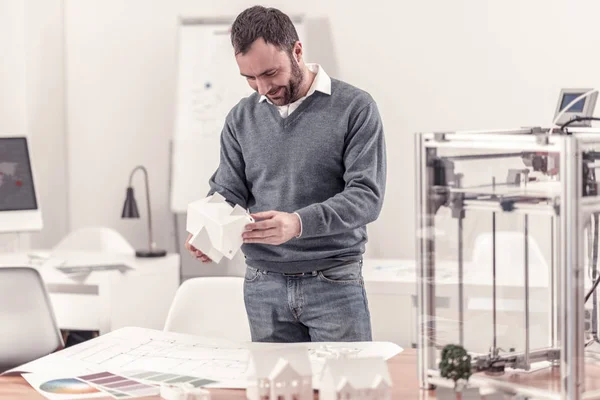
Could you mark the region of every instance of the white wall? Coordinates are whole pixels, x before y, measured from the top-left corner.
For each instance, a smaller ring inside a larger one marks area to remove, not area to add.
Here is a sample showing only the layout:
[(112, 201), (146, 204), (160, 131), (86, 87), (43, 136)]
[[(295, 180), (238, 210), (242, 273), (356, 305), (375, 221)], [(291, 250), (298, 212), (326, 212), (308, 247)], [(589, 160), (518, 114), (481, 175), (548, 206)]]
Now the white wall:
[[(381, 257), (411, 257), (414, 252), (414, 179), (413, 132), (446, 129), (474, 129), (547, 124), (552, 117), (559, 88), (565, 86), (600, 87), (600, 54), (597, 49), (598, 30), (595, 16), (600, 14), (600, 3), (594, 0), (582, 0), (575, 3), (565, 0), (500, 1), (462, 0), (408, 1), (394, 2), (377, 0), (368, 4), (335, 0), (325, 2), (310, 0), (302, 2), (274, 1), (268, 4), (291, 14), (304, 14), (320, 28), (319, 34), (308, 37), (306, 46), (316, 54), (324, 43), (329, 48), (311, 61), (320, 62), (336, 77), (368, 90), (379, 104), (386, 130), (389, 165), (388, 189), (382, 217), (370, 227), (370, 254)], [(168, 146), (173, 124), (177, 16), (234, 15), (255, 2), (243, 0), (211, 2), (194, 0), (166, 1), (116, 0), (94, 1), (68, 0), (65, 4), (69, 186), (71, 228), (100, 224), (115, 227), (138, 247), (145, 244), (145, 223), (119, 220), (128, 174), (135, 165), (144, 163), (149, 169), (156, 236), (158, 244), (172, 249), (173, 224), (168, 208)], [(142, 182), (137, 179), (138, 204), (143, 208)]]
[(64, 64), (64, 43), (63, 0), (25, 0), (25, 27), (26, 93), (27, 127), (32, 139), (32, 152), (35, 156), (37, 178), (36, 187), (43, 212), (44, 228), (41, 232), (32, 235), (32, 246), (38, 248), (47, 248), (56, 244), (68, 231), (68, 198), (65, 116)]
[(2, 56), (0, 60), (0, 130), (4, 132), (13, 132), (17, 134), (24, 134), (26, 130), (25, 70), (25, 35), (24, 6), (22, 1), (14, 0), (0, 0), (0, 49)]
[(66, 1), (67, 93), (68, 117), (69, 194), (71, 229), (92, 225), (104, 225), (112, 227), (124, 234), (136, 248), (146, 246), (145, 192), (141, 173), (134, 181), (137, 201), (144, 220), (121, 220), (120, 216), (130, 173), (136, 165), (145, 165), (149, 172), (155, 239), (159, 246), (172, 249), (172, 221), (168, 209), (168, 149), (173, 123), (173, 99), (175, 76), (175, 16), (166, 2), (152, 3), (137, 1)]
[(47, 247), (56, 243), (67, 231), (67, 205), (65, 137), (64, 125), (63, 46), (62, 0), (0, 0), (0, 131), (13, 134), (29, 136), (36, 176), (36, 191), (43, 210), (44, 228), (41, 232), (25, 236), (20, 245), (30, 242), (33, 247)]
[[(25, 38), (24, 17), (24, 8), (22, 2), (15, 0), (0, 0), (0, 52), (1, 56), (0, 61), (0, 132), (21, 135), (26, 133), (25, 66), (24, 42)], [(19, 236), (5, 234), (0, 236), (0, 251), (9, 251), (19, 247)]]

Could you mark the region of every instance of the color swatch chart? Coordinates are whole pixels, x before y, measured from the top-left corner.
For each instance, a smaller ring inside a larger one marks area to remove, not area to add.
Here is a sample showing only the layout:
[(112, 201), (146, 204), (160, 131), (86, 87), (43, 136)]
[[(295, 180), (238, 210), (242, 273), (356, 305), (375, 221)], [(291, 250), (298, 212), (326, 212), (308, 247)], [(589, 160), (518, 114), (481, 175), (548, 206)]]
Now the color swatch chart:
[(38, 392), (48, 399), (78, 398), (85, 399), (90, 399), (98, 397), (105, 397), (104, 393), (93, 386), (76, 378), (54, 378), (48, 379), (45, 377), (39, 377), (34, 374), (25, 374), (24, 377)]
[(172, 384), (176, 384), (187, 383), (196, 388), (201, 387), (217, 381), (200, 378), (193, 376), (182, 375), (170, 373), (166, 373), (153, 371), (140, 370), (138, 371), (123, 371), (121, 375), (147, 383), (154, 384), (159, 386), (163, 383)]
[(118, 399), (125, 398), (148, 396), (155, 395), (160, 393), (160, 388), (155, 386), (148, 385), (135, 380), (108, 372), (103, 372), (76, 377), (76, 378), (90, 384)]

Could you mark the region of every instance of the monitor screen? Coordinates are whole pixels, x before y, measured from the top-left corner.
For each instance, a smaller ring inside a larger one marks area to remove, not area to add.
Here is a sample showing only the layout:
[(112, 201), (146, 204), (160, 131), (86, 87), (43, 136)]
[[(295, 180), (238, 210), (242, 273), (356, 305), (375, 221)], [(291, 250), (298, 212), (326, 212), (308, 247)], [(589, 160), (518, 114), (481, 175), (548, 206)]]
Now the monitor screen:
[[(560, 108), (561, 111), (570, 103), (578, 97), (585, 93), (565, 93), (562, 100)], [(567, 112), (583, 112), (585, 104), (586, 98), (580, 100), (572, 106), (570, 108)]]
[(38, 208), (36, 197), (26, 137), (0, 137), (0, 211), (35, 210)]

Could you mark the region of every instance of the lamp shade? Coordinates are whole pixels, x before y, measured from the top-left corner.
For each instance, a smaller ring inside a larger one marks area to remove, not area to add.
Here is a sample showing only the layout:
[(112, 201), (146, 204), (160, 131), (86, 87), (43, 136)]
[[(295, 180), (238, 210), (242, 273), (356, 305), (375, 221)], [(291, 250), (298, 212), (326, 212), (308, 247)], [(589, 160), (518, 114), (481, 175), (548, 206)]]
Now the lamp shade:
[(121, 218), (138, 218), (140, 217), (136, 201), (134, 195), (134, 191), (132, 187), (128, 187), (127, 189), (125, 202), (124, 203)]

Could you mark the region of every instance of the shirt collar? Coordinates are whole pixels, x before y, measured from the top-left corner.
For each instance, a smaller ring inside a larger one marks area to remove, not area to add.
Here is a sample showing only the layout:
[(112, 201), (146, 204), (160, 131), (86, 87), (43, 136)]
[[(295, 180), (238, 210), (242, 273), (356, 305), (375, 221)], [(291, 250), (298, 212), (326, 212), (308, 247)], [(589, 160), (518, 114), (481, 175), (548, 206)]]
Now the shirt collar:
[[(331, 95), (331, 79), (322, 67), (321, 65), (314, 63), (307, 63), (306, 65), (310, 71), (316, 73), (315, 77), (312, 84), (307, 93), (304, 97), (305, 98), (311, 95), (316, 91), (329, 95)], [(259, 103), (265, 100), (270, 104), (272, 104), (265, 95), (260, 95)]]

